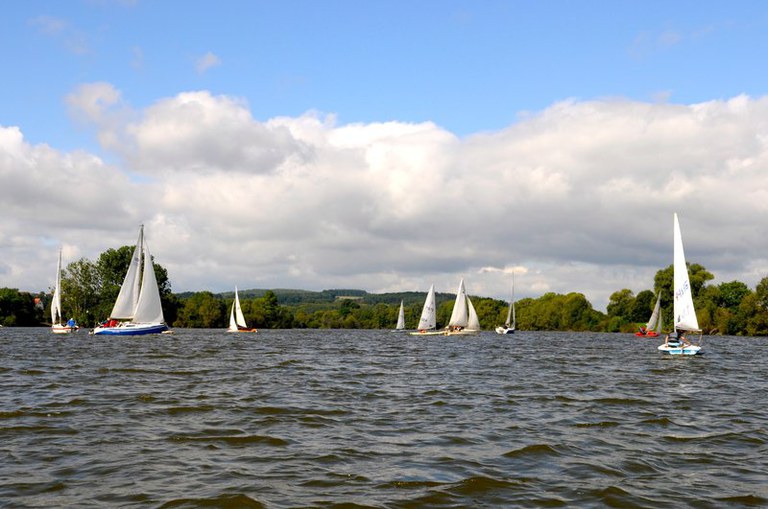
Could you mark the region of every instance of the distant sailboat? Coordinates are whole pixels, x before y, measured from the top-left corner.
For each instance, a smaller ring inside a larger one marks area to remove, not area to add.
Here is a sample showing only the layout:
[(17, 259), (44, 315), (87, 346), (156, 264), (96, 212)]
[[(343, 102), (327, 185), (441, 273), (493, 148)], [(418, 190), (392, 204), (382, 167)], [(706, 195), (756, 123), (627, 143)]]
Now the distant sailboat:
[(410, 332), (411, 335), (419, 336), (438, 335), (442, 335), (443, 331), (436, 330), (436, 301), (434, 285), (431, 285), (424, 303), (419, 323), (416, 331)]
[(149, 249), (145, 240), (144, 241), (143, 224), (140, 228), (138, 240), (132, 256), (128, 270), (108, 321), (93, 330), (93, 334), (100, 335), (140, 335), (162, 333), (169, 330), (164, 320), (160, 297), (159, 290)]
[(503, 326), (499, 326), (495, 329), (498, 334), (512, 334), (515, 332), (516, 324), (515, 310), (514, 295), (514, 272), (512, 278), (512, 283), (511, 296), (507, 315), (505, 323)]
[(396, 326), (394, 332), (405, 332), (405, 325), (404, 304), (402, 300), (401, 301), (398, 313), (398, 318)]
[(694, 355), (700, 353), (701, 346), (691, 344), (681, 339), (685, 332), (698, 332), (701, 341), (701, 332), (699, 328), (692, 297), (692, 291), (684, 253), (681, 233), (677, 214), (675, 212), (674, 217), (674, 262), (673, 266), (674, 276), (674, 301), (673, 308), (674, 312), (673, 323), (674, 332), (668, 338), (658, 349), (673, 355)]
[(231, 309), (229, 325), (227, 332), (257, 332), (257, 328), (249, 328), (246, 323), (241, 307), (239, 299), (237, 287), (235, 287), (235, 297)]
[(61, 258), (62, 254), (59, 250), (56, 278), (56, 282), (51, 305), (51, 321), (52, 325), (51, 329), (54, 334), (64, 334), (71, 333), (79, 329), (75, 321), (71, 318), (66, 324), (62, 324), (63, 317), (61, 312), (62, 308), (61, 303)]
[(641, 330), (635, 333), (636, 336), (645, 337), (656, 337), (661, 334), (663, 322), (662, 312), (660, 306), (661, 293), (659, 292), (655, 305), (650, 318), (645, 326), (641, 328)]
[(479, 333), (481, 329), (478, 317), (470, 299), (466, 294), (463, 278), (461, 279), (456, 298), (449, 323), (445, 330), (445, 335), (475, 335)]

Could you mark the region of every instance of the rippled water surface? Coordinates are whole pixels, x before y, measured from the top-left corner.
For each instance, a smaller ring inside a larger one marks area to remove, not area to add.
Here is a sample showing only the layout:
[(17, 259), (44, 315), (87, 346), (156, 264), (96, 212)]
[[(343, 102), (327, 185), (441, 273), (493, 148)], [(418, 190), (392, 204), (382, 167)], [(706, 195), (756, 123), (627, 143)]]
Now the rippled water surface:
[(705, 356), (678, 358), (657, 353), (657, 340), (621, 335), (520, 332), (512, 336), (444, 337), (416, 338), (387, 331), (272, 331), (235, 335), (221, 331), (177, 330), (175, 335), (120, 339), (90, 336), (83, 332), (64, 338), (52, 336), (47, 329), (0, 329), (0, 505), (11, 507), (383, 507), (735, 507), (768, 505), (768, 341), (764, 338), (705, 338)]

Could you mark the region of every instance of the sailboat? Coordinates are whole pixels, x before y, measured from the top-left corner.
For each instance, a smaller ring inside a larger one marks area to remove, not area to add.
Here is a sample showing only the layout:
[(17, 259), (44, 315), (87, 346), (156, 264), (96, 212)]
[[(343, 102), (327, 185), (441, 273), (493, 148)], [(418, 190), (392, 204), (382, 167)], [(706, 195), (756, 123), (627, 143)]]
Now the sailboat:
[(145, 240), (144, 240), (143, 224), (140, 229), (137, 243), (133, 253), (129, 267), (108, 321), (95, 328), (92, 333), (98, 335), (140, 335), (162, 333), (168, 330), (163, 314), (158, 286), (149, 249)]
[(417, 336), (442, 335), (443, 331), (436, 330), (436, 301), (434, 285), (431, 285), (424, 303), (417, 330), (409, 333), (409, 334)]
[(686, 332), (699, 332), (699, 343), (701, 339), (701, 332), (699, 328), (692, 297), (692, 291), (684, 253), (681, 233), (677, 214), (675, 212), (674, 217), (674, 262), (673, 266), (674, 278), (674, 301), (673, 308), (674, 312), (673, 323), (674, 332), (668, 337), (664, 344), (659, 346), (658, 350), (675, 355), (694, 355), (700, 353), (701, 346), (691, 344), (686, 341), (681, 341), (681, 337)]
[(61, 287), (61, 257), (62, 255), (61, 250), (59, 252), (55, 287), (51, 305), (51, 321), (52, 325), (51, 329), (54, 334), (65, 334), (74, 332), (79, 329), (74, 319), (70, 319), (66, 324), (62, 324)]
[(516, 322), (514, 302), (514, 274), (513, 272), (512, 281), (512, 285), (511, 296), (507, 315), (506, 320), (503, 326), (499, 326), (495, 329), (498, 334), (512, 334), (515, 332)]
[(466, 293), (463, 279), (461, 279), (456, 298), (449, 323), (445, 330), (445, 335), (475, 335), (479, 333), (481, 329), (478, 317), (473, 305)]
[(231, 308), (229, 326), (226, 332), (257, 332), (257, 328), (249, 328), (246, 323), (241, 307), (239, 299), (237, 287), (235, 287), (235, 297)]
[(395, 328), (392, 332), (405, 332), (405, 325), (404, 304), (402, 300), (401, 301), (398, 313), (398, 318), (397, 323)]
[(645, 326), (640, 328), (642, 329), (634, 334), (637, 336), (642, 337), (656, 337), (661, 334), (663, 321), (662, 312), (660, 306), (661, 293), (660, 291), (650, 318)]

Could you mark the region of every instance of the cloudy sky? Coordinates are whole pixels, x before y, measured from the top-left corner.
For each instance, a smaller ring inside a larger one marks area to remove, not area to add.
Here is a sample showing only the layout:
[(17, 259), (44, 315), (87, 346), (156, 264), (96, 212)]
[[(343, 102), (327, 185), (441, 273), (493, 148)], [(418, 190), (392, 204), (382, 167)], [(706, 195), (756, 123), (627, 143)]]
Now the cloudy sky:
[(672, 213), (679, 213), (688, 260), (705, 265), (719, 282), (739, 280), (753, 286), (768, 273), (768, 67), (768, 6), (762, 1), (503, 1), (445, 0), (362, 2), (355, 0), (250, 1), (30, 0), (0, 6), (0, 286), (38, 292), (52, 286), (59, 247), (66, 263), (134, 242), (141, 223), (156, 261), (168, 269), (174, 291), (244, 288), (358, 288), (374, 292), (418, 290), (454, 291), (462, 276), (471, 294), (506, 298), (514, 268), (517, 297), (580, 291), (600, 310), (617, 289), (652, 289), (654, 273), (672, 263)]

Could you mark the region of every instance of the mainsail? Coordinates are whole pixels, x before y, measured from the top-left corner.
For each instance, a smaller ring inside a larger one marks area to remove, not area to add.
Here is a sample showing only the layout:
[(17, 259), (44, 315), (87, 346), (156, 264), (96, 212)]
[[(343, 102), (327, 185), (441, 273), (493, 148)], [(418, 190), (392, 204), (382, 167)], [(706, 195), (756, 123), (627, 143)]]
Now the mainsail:
[(51, 323), (54, 325), (60, 324), (62, 319), (61, 312), (61, 258), (62, 254), (60, 249), (58, 260), (55, 286), (51, 306)]
[(404, 330), (405, 328), (404, 306), (404, 304), (402, 300), (401, 301), (401, 302), (398, 314), (398, 318), (396, 326), (396, 330)]
[(652, 314), (649, 319), (646, 325), (646, 330), (649, 331), (654, 330), (658, 333), (660, 333), (662, 324), (660, 306), (661, 293), (659, 293)]
[(691, 331), (698, 331), (699, 328), (692, 297), (692, 291), (684, 253), (681, 233), (677, 214), (675, 212), (674, 217), (674, 301), (673, 309), (674, 311), (674, 328), (677, 329)]
[(428, 330), (436, 328), (436, 303), (434, 285), (431, 286), (427, 295), (418, 326), (418, 330)]
[(454, 304), (451, 316), (448, 325), (451, 327), (467, 327), (469, 319), (467, 301), (463, 279), (461, 279)]

